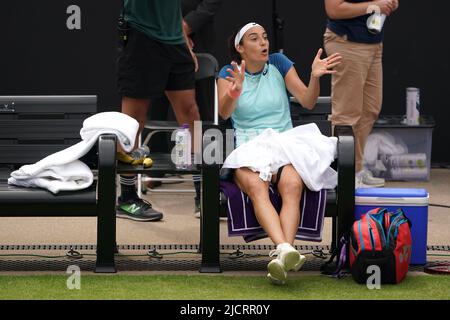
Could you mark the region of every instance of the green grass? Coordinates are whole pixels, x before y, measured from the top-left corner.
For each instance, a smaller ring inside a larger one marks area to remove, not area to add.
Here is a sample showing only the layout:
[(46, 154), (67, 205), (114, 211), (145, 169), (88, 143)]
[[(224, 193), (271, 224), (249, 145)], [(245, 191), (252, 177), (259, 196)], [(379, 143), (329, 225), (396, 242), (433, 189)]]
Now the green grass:
[(179, 299), (195, 300), (199, 299), (206, 300), (213, 299), (238, 300), (249, 299), (274, 300), (281, 299), (285, 300), (328, 299), (403, 299), (450, 299), (450, 276), (409, 276), (405, 281), (398, 285), (383, 285), (380, 290), (369, 290), (366, 286), (356, 284), (350, 276), (340, 280), (317, 275), (308, 275), (289, 278), (286, 286), (272, 286), (264, 277), (252, 276), (202, 276), (180, 275), (172, 276), (164, 275), (146, 276), (123, 275), (103, 276), (91, 275), (81, 276), (81, 290), (69, 290), (66, 286), (67, 277), (62, 275), (25, 276), (0, 276), (0, 299), (115, 299), (147, 299), (151, 300), (160, 299), (166, 300)]

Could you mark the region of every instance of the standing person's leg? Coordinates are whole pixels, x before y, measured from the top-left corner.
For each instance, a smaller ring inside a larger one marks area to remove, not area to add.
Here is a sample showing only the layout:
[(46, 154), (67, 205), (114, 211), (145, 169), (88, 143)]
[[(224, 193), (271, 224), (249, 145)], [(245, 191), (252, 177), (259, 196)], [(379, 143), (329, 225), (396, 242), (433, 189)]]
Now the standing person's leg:
[[(169, 116), (170, 103), (165, 95), (157, 98), (150, 99), (151, 107), (147, 116), (147, 120), (154, 121), (170, 121)], [(169, 153), (169, 144), (168, 135), (166, 132), (162, 132), (156, 134), (148, 143), (149, 148), (152, 153), (156, 152)], [(161, 185), (163, 182), (155, 180), (150, 180), (146, 187), (150, 189), (155, 188)], [(146, 177), (155, 178), (160, 178), (164, 177), (164, 173), (157, 173), (149, 172)], [(148, 132), (144, 129), (143, 133), (143, 137), (147, 136)]]
[(184, 124), (188, 124), (191, 132), (192, 144), (193, 145), (194, 134), (193, 130), (194, 126), (194, 121), (199, 121), (200, 117), (197, 104), (195, 98), (195, 89), (190, 90), (170, 91), (166, 91), (166, 94), (171, 104), (175, 114), (177, 121), (180, 125)]
[[(130, 219), (137, 221), (156, 221), (162, 219), (162, 213), (157, 211), (152, 208), (151, 204), (139, 198), (136, 191), (136, 175), (120, 175), (121, 194), (118, 199), (117, 213), (116, 211), (117, 217)], [(122, 113), (129, 115), (139, 122), (139, 129), (135, 141), (135, 149), (139, 143), (139, 138), (144, 126), (149, 106), (149, 99), (139, 99), (127, 97), (122, 97)]]
[[(194, 134), (193, 130), (194, 126), (194, 121), (199, 121), (200, 117), (195, 97), (195, 90), (185, 90), (181, 91), (166, 91), (166, 94), (172, 106), (177, 120), (179, 124), (188, 123), (191, 133), (191, 144), (193, 147), (194, 139)], [(196, 195), (194, 199), (194, 203), (195, 207), (194, 214), (197, 218), (200, 218), (201, 210), (201, 175), (193, 175), (193, 179), (195, 191)], [(192, 147), (192, 151), (194, 150)]]
[[(165, 93), (172, 106), (175, 116), (179, 124), (188, 124), (191, 132), (191, 145), (194, 146), (194, 122), (200, 120), (198, 106), (196, 101), (195, 82), (195, 65), (191, 55), (186, 45), (173, 46), (170, 50), (171, 57), (173, 62)], [(194, 201), (195, 205), (195, 216), (200, 217), (201, 179), (201, 175), (193, 175), (193, 177), (196, 194)]]
[(130, 116), (135, 119), (139, 122), (139, 129), (136, 137), (135, 144), (135, 148), (137, 148), (139, 144), (139, 138), (142, 131), (145, 125), (147, 117), (148, 110), (150, 106), (150, 99), (139, 99), (127, 97), (122, 97), (122, 108), (121, 112)]
[[(370, 45), (372, 53), (371, 55), (372, 59), (370, 67), (368, 71), (363, 93), (364, 94), (363, 105), (363, 113), (360, 120), (355, 128), (358, 133), (359, 138), (358, 143), (358, 149), (364, 152), (366, 141), (372, 130), (374, 124), (378, 118), (382, 107), (383, 91), (382, 51), (383, 44)], [(367, 170), (360, 171), (363, 185), (382, 187), (385, 183), (384, 179), (373, 177), (371, 172)]]
[[(122, 97), (122, 112), (136, 119), (139, 123), (139, 131), (136, 138), (135, 147), (139, 142), (139, 137), (146, 121), (149, 104), (150, 99), (163, 94), (166, 86), (171, 66), (170, 61), (167, 57), (164, 50), (164, 45), (153, 40), (135, 29), (131, 28), (128, 35), (128, 40), (125, 45), (121, 47), (117, 61), (117, 72), (119, 93)], [(136, 175), (121, 175), (120, 180), (121, 192), (116, 210), (117, 217), (131, 219), (137, 221), (156, 221), (162, 219), (163, 214), (153, 209), (150, 203), (139, 198), (136, 191)]]
[(324, 46), (328, 56), (336, 53), (340, 53), (342, 57), (342, 63), (335, 68), (337, 72), (332, 75), (332, 87), (331, 91), (332, 105), (332, 114), (330, 118), (332, 122), (333, 126), (340, 125), (348, 125), (352, 126), (355, 137), (355, 171), (358, 172), (362, 170), (363, 149), (361, 147), (361, 142), (360, 132), (357, 130), (358, 124), (362, 116), (363, 110), (364, 97), (363, 92), (370, 62), (367, 57), (367, 51), (364, 44), (351, 43), (343, 37), (337, 35), (329, 30), (327, 30), (324, 36)]

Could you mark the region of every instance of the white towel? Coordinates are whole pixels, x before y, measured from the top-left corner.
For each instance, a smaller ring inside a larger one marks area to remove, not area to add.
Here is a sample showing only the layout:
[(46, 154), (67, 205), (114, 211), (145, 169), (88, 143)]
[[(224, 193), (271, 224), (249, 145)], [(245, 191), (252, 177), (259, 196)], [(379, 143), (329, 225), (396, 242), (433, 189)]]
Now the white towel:
[(381, 155), (393, 155), (408, 154), (408, 148), (406, 144), (400, 138), (396, 138), (392, 135), (387, 132), (378, 132), (370, 134), (366, 142), (364, 150), (364, 165), (370, 167), (374, 166), (379, 165), (377, 162)]
[(336, 157), (337, 147), (337, 138), (323, 136), (316, 124), (309, 124), (307, 125), (299, 126), (282, 133), (278, 133), (272, 129), (267, 129), (255, 138), (248, 142), (241, 145), (230, 154), (225, 161), (223, 168), (235, 168), (247, 167), (255, 172), (259, 172), (259, 177), (265, 181), (270, 181), (272, 175), (276, 173), (281, 166), (292, 164), (308, 188), (313, 191), (318, 191), (322, 189), (332, 189), (336, 187), (337, 183), (337, 172), (329, 167)]
[(103, 134), (115, 134), (121, 146), (126, 152), (130, 152), (133, 148), (139, 125), (137, 121), (131, 117), (119, 112), (104, 112), (92, 116), (84, 120), (83, 127), (80, 132), (82, 141), (70, 147), (50, 155), (32, 165), (25, 165), (13, 172), (8, 180), (9, 184), (17, 185), (27, 187), (38, 187), (47, 189), (55, 194), (60, 191), (77, 190), (89, 187), (93, 181), (93, 175), (90, 169), (78, 159), (87, 154), (97, 141), (99, 136)]
[(93, 183), (93, 175), (88, 166), (79, 160), (75, 160), (67, 164), (49, 167), (35, 176), (27, 179), (17, 179), (10, 177), (7, 183), (24, 187), (37, 187), (47, 189), (56, 195), (60, 191), (69, 190), (73, 191), (87, 188)]

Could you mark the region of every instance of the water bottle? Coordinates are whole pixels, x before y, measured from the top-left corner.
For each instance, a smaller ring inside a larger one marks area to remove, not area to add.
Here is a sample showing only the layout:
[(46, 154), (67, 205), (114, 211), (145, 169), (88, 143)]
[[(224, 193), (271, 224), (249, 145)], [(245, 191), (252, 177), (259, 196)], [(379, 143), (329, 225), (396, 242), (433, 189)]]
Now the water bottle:
[(189, 129), (189, 124), (184, 124), (181, 128), (177, 129), (175, 137), (175, 164), (177, 169), (187, 169), (191, 164), (191, 135)]
[(418, 88), (414, 88), (410, 87), (406, 89), (406, 96), (407, 94), (406, 101), (407, 106), (406, 123), (408, 125), (419, 125), (420, 123), (420, 89)]
[(135, 160), (143, 159), (143, 158), (147, 157), (150, 153), (149, 149), (147, 145), (144, 145), (134, 150), (130, 153), (130, 156)]
[(386, 15), (384, 14), (379, 13), (375, 13), (370, 16), (369, 17), (367, 21), (367, 27), (369, 31), (370, 32), (374, 34), (378, 34), (382, 31), (384, 23), (386, 19)]

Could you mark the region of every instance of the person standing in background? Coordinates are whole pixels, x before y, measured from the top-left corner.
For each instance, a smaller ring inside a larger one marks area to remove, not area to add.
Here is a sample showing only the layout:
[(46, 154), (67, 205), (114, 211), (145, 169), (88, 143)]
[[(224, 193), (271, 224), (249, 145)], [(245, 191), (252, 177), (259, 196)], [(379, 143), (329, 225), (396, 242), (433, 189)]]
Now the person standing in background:
[[(121, 28), (125, 33), (121, 35), (117, 65), (118, 91), (122, 98), (122, 112), (136, 119), (139, 123), (139, 130), (136, 141), (136, 148), (141, 133), (145, 125), (152, 98), (164, 95), (169, 99), (179, 124), (188, 124), (192, 132), (194, 125), (194, 121), (200, 120), (198, 109), (195, 97), (195, 73), (197, 66), (197, 61), (195, 55), (187, 45), (188, 41), (183, 29), (181, 6), (181, 0), (124, 0), (122, 16), (120, 20)], [(163, 214), (153, 209), (151, 204), (140, 198), (136, 191), (136, 175), (120, 175), (121, 192), (116, 210), (117, 217), (131, 219), (137, 221), (157, 221), (163, 219)]]
[(332, 113), (331, 120), (334, 125), (352, 125), (355, 137), (355, 187), (379, 187), (384, 185), (384, 179), (375, 178), (370, 171), (363, 169), (363, 160), (365, 144), (375, 122), (378, 118), (382, 106), (383, 86), (383, 79), (382, 62), (384, 30), (377, 32), (369, 31), (368, 20), (374, 11), (388, 17), (399, 8), (399, 0), (325, 0), (325, 7), (328, 18), (327, 28), (324, 37), (324, 47), (328, 55), (339, 52), (343, 58), (341, 64), (334, 69), (338, 72), (332, 75)]
[[(224, 0), (182, 0), (183, 29), (188, 38), (188, 44), (195, 53), (206, 53), (213, 54), (215, 42), (215, 29), (214, 19)], [(200, 117), (202, 121), (212, 121), (214, 118), (214, 108), (206, 102), (213, 100), (213, 92), (210, 92), (210, 87), (201, 81), (196, 84), (196, 95), (199, 108)], [(170, 104), (167, 98), (164, 96), (152, 100), (153, 107), (150, 113), (150, 120), (156, 120), (165, 121), (174, 117), (172, 113), (169, 116), (170, 108)], [(195, 216), (200, 217), (200, 202), (201, 176), (195, 174), (193, 177), (196, 193), (195, 200)], [(155, 139), (152, 143), (152, 150), (166, 152), (168, 152), (168, 141), (165, 139)], [(162, 183), (158, 181), (150, 181), (148, 186), (151, 188), (159, 186)]]
[[(183, 27), (186, 34), (191, 42), (191, 46), (195, 53), (207, 53), (212, 54), (214, 49), (215, 40), (214, 23), (214, 19), (222, 4), (223, 0), (182, 0)], [(202, 121), (214, 121), (214, 107), (206, 102), (214, 100), (213, 92), (210, 92), (210, 87), (199, 81), (196, 86), (196, 95), (199, 107), (200, 117)], [(193, 177), (196, 192), (195, 201), (195, 216), (200, 218), (200, 206), (201, 176), (195, 175)]]

